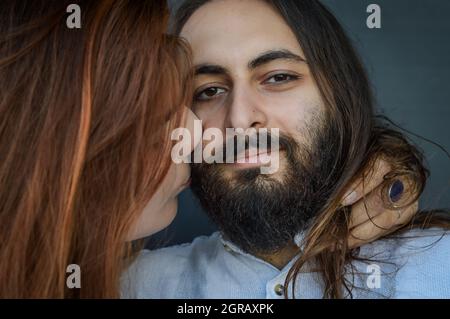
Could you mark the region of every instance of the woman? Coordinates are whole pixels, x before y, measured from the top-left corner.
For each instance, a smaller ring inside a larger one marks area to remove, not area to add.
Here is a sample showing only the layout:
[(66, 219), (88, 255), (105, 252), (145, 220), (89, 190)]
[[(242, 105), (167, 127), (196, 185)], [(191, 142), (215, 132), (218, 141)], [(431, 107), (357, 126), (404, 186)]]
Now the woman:
[[(192, 115), (184, 108), (191, 100), (188, 48), (176, 38), (165, 34), (168, 20), (168, 12), (165, 1), (78, 1), (82, 14), (82, 29), (69, 29), (66, 24), (66, 7), (74, 1), (1, 1), (0, 27), (0, 298), (53, 298), (76, 297), (113, 298), (119, 297), (119, 276), (139, 247), (128, 241), (152, 234), (166, 227), (174, 218), (177, 207), (176, 196), (185, 187), (189, 177), (188, 165), (184, 164), (174, 165), (170, 158), (171, 145), (170, 132), (176, 127), (192, 125)], [(353, 212), (354, 237), (374, 238), (383, 234), (384, 230), (373, 225), (362, 208)], [(81, 289), (68, 289), (66, 285), (66, 267), (71, 264), (78, 264), (82, 271)], [(381, 168), (366, 187), (366, 194), (379, 185), (390, 168), (380, 161)], [(388, 227), (398, 220), (391, 220), (395, 213), (386, 210), (376, 218)], [(343, 199), (344, 205), (352, 205), (365, 194), (359, 185), (355, 194)], [(405, 223), (416, 210), (414, 203), (401, 217)], [(362, 243), (352, 238), (352, 246)]]

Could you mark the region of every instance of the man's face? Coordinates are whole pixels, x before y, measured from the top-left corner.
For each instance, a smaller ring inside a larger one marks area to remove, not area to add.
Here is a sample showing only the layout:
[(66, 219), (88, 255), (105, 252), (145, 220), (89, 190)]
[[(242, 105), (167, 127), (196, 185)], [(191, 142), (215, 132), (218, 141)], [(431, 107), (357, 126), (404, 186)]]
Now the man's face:
[[(323, 105), (319, 93), (310, 73), (301, 48), (295, 36), (282, 17), (263, 1), (255, 0), (245, 1), (233, 0), (219, 1), (206, 4), (194, 13), (182, 30), (181, 36), (185, 37), (192, 47), (194, 63), (196, 67), (194, 111), (202, 121), (205, 129), (212, 127), (221, 129), (225, 134), (225, 128), (278, 128), (298, 141), (307, 144), (312, 143), (307, 138), (308, 123), (312, 122), (313, 117), (319, 118), (323, 112)], [(248, 167), (255, 164), (226, 165), (231, 171)], [(280, 154), (281, 160), (280, 175), (283, 170), (283, 154)]]
[[(237, 164), (193, 165), (193, 188), (213, 219), (230, 238), (248, 250), (274, 250), (285, 244), (314, 213), (317, 208), (309, 202), (316, 200), (313, 195), (320, 176), (324, 159), (320, 152), (325, 142), (324, 105), (306, 62), (301, 48), (294, 34), (280, 15), (264, 1), (218, 0), (206, 4), (193, 14), (182, 29), (181, 36), (187, 39), (193, 50), (193, 58), (196, 69), (194, 111), (203, 122), (204, 128), (219, 128), (225, 133), (225, 128), (278, 128), (280, 132), (280, 167), (277, 173), (267, 176), (255, 174), (254, 164)], [(262, 230), (268, 234), (266, 238), (253, 234)], [(285, 223), (291, 224), (287, 229)]]

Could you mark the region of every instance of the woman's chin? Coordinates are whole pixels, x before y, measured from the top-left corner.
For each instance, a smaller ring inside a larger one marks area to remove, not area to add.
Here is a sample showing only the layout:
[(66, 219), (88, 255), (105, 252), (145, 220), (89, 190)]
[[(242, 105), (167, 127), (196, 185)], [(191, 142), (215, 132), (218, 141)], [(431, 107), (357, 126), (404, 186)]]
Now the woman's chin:
[(156, 211), (146, 212), (142, 217), (138, 219), (135, 229), (131, 233), (127, 240), (130, 241), (141, 239), (155, 234), (160, 231), (168, 227), (172, 223), (176, 216), (178, 207), (178, 200), (176, 196), (174, 198), (166, 202), (164, 206)]
[(160, 226), (157, 232), (162, 230), (169, 226), (173, 221), (175, 218), (177, 214), (178, 208), (178, 197), (175, 197), (175, 198), (169, 201), (161, 212), (160, 217), (161, 221)]

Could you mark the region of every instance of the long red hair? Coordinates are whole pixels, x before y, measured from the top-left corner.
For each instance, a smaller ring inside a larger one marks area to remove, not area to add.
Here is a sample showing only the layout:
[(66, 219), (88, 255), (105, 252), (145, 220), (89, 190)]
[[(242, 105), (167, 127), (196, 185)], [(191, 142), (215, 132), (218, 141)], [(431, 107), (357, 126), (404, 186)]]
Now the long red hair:
[[(182, 105), (190, 100), (189, 76), (188, 49), (177, 39), (165, 34), (168, 20), (166, 1), (133, 1), (129, 0), (69, 1), (34, 0), (30, 1), (0, 1), (0, 38), (0, 298), (55, 298), (74, 297), (113, 298), (119, 296), (119, 277), (126, 262), (133, 253), (132, 244), (125, 241), (129, 231), (165, 175), (170, 164), (170, 132), (183, 121)], [(66, 7), (76, 2), (82, 11), (82, 29), (69, 29), (66, 25)], [(81, 270), (81, 289), (69, 289), (66, 285), (66, 266), (77, 263)]]

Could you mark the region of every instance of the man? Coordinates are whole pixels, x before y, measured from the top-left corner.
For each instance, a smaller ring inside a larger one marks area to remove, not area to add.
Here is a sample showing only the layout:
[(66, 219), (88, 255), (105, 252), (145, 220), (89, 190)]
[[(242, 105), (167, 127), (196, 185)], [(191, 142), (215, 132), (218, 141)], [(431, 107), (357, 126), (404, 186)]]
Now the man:
[[(450, 297), (450, 277), (446, 266), (450, 261), (450, 239), (442, 229), (413, 230), (391, 239), (379, 240), (355, 250), (349, 250), (346, 242), (348, 226), (352, 222), (347, 209), (341, 207), (339, 198), (355, 175), (368, 168), (376, 171), (380, 168), (370, 161), (378, 155), (415, 176), (412, 182), (403, 184), (388, 174), (390, 195), (418, 185), (419, 194), (425, 178), (420, 155), (400, 134), (390, 129), (375, 119), (368, 82), (363, 69), (343, 31), (332, 15), (317, 1), (216, 0), (212, 1), (188, 1), (178, 13), (176, 31), (192, 45), (195, 70), (195, 92), (193, 108), (205, 128), (280, 128), (279, 171), (268, 176), (258, 173), (261, 163), (233, 164), (193, 164), (192, 187), (208, 214), (221, 230), (209, 237), (200, 237), (190, 244), (143, 253), (124, 278), (124, 296), (145, 298), (298, 298), (346, 297), (361, 298)], [(386, 200), (396, 207), (399, 219), (404, 211), (413, 209), (395, 195)], [(381, 185), (373, 191), (383, 193), (386, 185)], [(366, 206), (368, 202), (362, 201), (355, 205)], [(442, 226), (448, 226), (444, 215)], [(376, 225), (376, 217), (370, 221)]]

